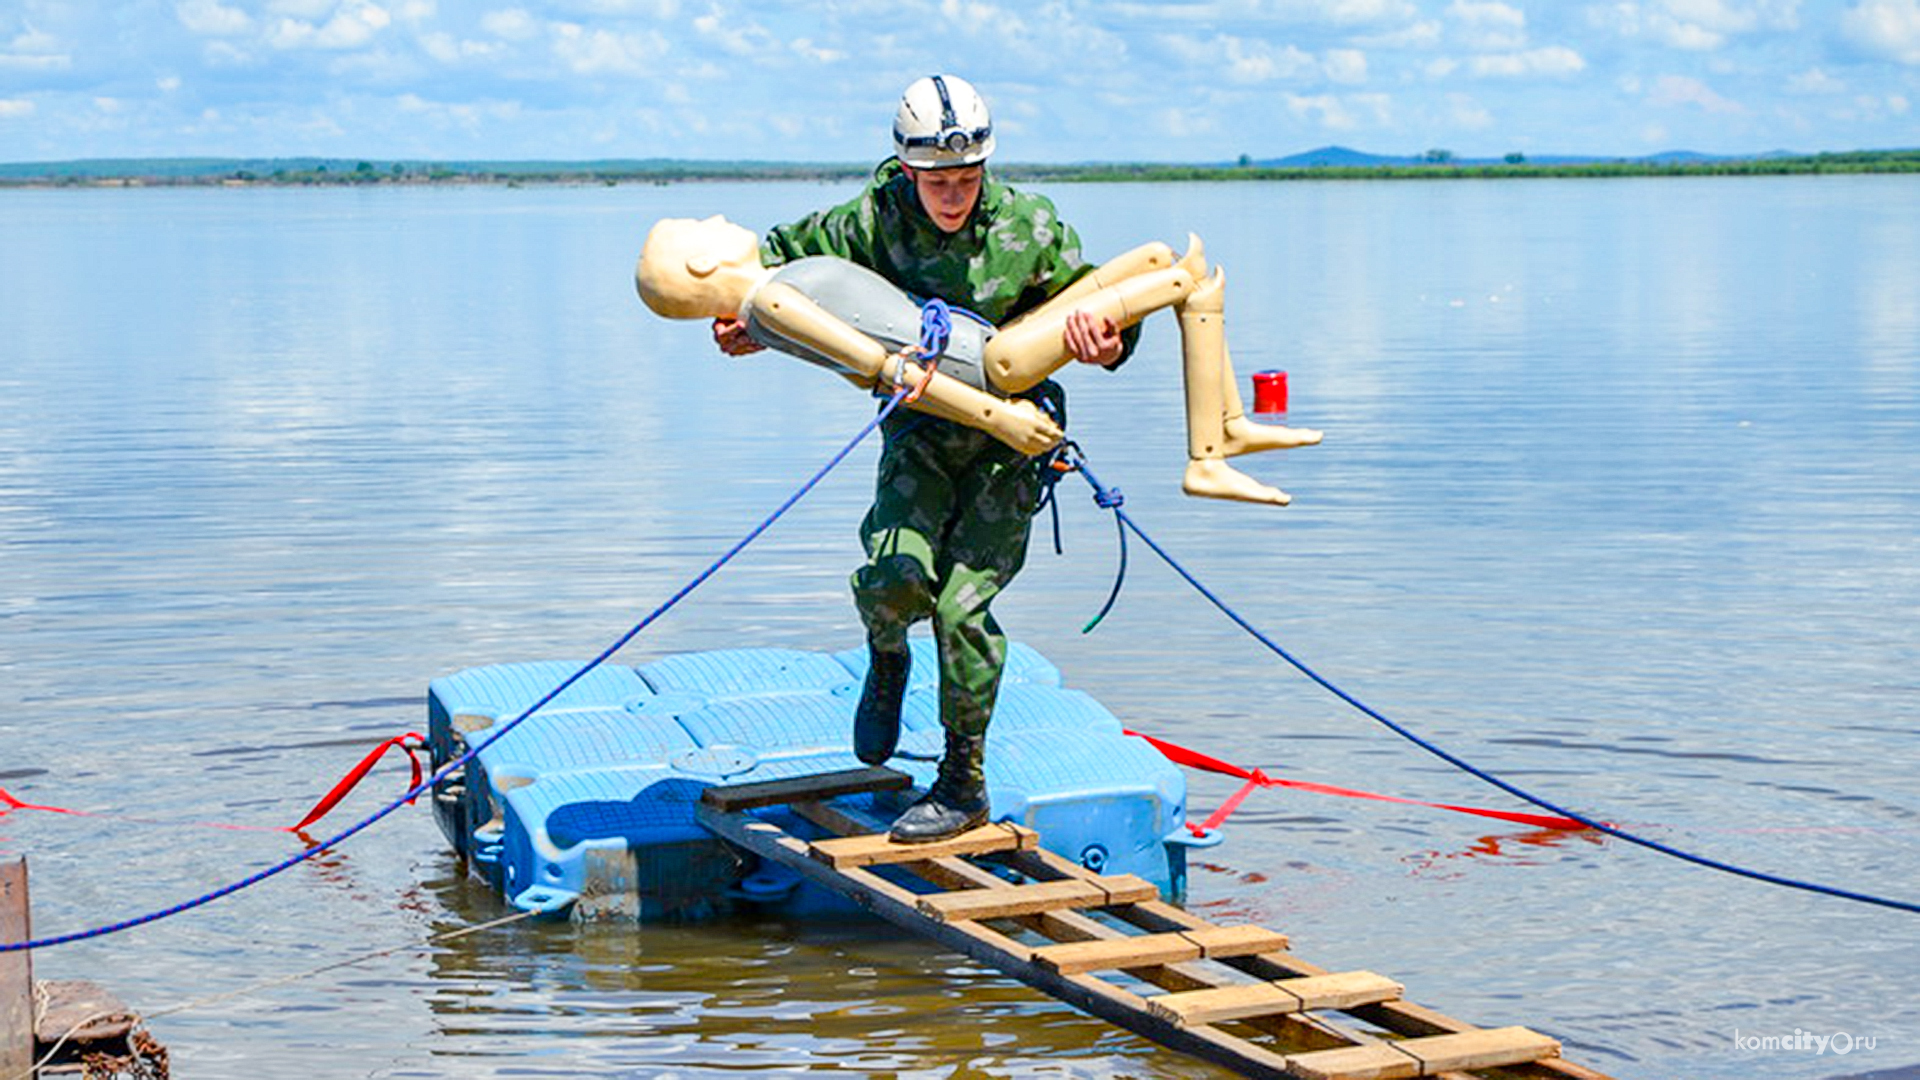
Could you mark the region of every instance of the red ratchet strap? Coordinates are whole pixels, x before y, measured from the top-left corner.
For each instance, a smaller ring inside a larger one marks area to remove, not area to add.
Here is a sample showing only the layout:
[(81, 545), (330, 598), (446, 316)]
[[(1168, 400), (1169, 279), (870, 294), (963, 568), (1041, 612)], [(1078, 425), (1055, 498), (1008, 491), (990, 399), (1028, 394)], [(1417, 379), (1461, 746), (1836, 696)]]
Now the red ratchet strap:
[(1311, 782), (1269, 777), (1258, 769), (1249, 770), (1154, 737), (1128, 730), (1124, 733), (1143, 739), (1176, 764), (1242, 779), (1247, 783), (1198, 826), (1189, 822), (1186, 827), (1195, 836), (1203, 835), (1221, 825), (1255, 788), (1282, 787), (1329, 795), (1373, 800), (1440, 809), (1548, 829), (1577, 830), (1588, 828), (1578, 821), (1555, 815), (1543, 815), (1436, 803), (1385, 795)]
[(285, 830), (297, 833), (320, 819), (351, 792), (388, 750), (398, 747), (406, 752), (410, 762), (412, 779), (409, 790), (420, 787), (423, 774), (418, 752), (426, 747), (425, 739), (417, 733), (409, 732), (386, 740), (378, 746), (350, 771), (296, 824)]

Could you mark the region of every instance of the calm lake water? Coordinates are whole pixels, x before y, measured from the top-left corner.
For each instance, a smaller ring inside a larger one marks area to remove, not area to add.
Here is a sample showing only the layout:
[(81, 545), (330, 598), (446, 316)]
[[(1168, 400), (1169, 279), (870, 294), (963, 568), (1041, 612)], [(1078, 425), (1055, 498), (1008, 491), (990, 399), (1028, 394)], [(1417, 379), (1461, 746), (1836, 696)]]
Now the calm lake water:
[[(1325, 429), (1324, 446), (1247, 460), (1246, 469), (1296, 495), (1287, 510), (1185, 500), (1176, 334), (1160, 316), (1121, 373), (1068, 372), (1076, 437), (1140, 523), (1253, 620), (1338, 684), (1452, 751), (1562, 802), (1714, 858), (1920, 901), (1920, 184), (1909, 178), (1060, 186), (1049, 189), (1096, 257), (1196, 231), (1229, 274), (1229, 330), (1239, 371), (1289, 370), (1295, 423)], [(11, 191), (0, 200), (0, 784), (21, 798), (119, 816), (0, 815), (0, 850), (30, 857), (38, 932), (59, 934), (179, 902), (297, 850), (286, 833), (203, 829), (186, 821), (289, 824), (376, 740), (422, 725), (429, 679), (486, 662), (591, 657), (742, 534), (863, 423), (873, 407), (836, 380), (786, 357), (718, 358), (700, 326), (655, 320), (633, 297), (629, 268), (653, 219), (720, 212), (759, 229), (850, 194), (848, 185), (710, 185), (522, 189)], [(298, 869), (185, 917), (36, 956), (39, 976), (102, 979), (146, 1013), (386, 948), (392, 955), (156, 1019), (180, 1077), (719, 1075), (1200, 1077), (1218, 1075), (876, 923), (622, 929), (522, 923), (421, 950), (407, 943), (507, 913), (461, 871), (421, 807)], [(1524, 1023), (1563, 1038), (1573, 1058), (1631, 1080), (1836, 1077), (1920, 1063), (1920, 918), (1719, 875), (1616, 842), (1540, 834), (1437, 811), (1274, 790), (1253, 795), (1193, 872), (1190, 905), (1211, 917), (1283, 928), (1316, 963), (1390, 973), (1420, 1002), (1483, 1024)], [(1115, 570), (1113, 526), (1069, 480), (1059, 558), (1044, 524), (1001, 620), (1132, 726), (1278, 775), (1443, 802), (1525, 808), (1414, 748), (1281, 666), (1137, 546), (1119, 607), (1084, 637)], [(876, 449), (869, 444), (760, 544), (618, 657), (740, 645), (841, 648), (860, 640), (845, 584)], [(1850, 1034), (1852, 1054), (1750, 1050), (1740, 1039)], [(405, 784), (391, 763), (333, 821), (370, 811)], [(1204, 814), (1235, 785), (1193, 775), (1191, 804)]]

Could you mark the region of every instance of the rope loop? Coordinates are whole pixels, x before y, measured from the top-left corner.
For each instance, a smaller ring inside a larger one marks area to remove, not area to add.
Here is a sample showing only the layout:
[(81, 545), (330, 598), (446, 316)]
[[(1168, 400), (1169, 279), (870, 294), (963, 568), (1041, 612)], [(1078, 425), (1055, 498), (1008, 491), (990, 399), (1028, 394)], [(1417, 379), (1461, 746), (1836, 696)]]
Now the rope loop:
[(951, 339), (952, 329), (952, 310), (946, 302), (938, 298), (931, 298), (922, 306), (919, 345), (920, 357), (934, 357), (943, 353)]

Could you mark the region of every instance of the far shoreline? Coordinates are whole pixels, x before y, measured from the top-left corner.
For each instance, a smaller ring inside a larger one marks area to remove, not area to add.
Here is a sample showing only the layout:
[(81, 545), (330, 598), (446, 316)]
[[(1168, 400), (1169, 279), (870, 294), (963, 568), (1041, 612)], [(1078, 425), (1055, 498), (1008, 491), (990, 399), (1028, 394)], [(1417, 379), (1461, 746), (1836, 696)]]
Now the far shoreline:
[[(427, 162), (300, 158), (292, 159), (142, 159), (0, 164), (0, 188), (62, 189), (216, 187), (388, 187), (670, 184), (728, 182), (856, 182), (872, 174), (872, 164), (650, 161), (553, 162)], [(1559, 179), (1896, 174), (1920, 172), (1920, 149), (1732, 158), (1528, 161), (1515, 154), (1502, 161), (1429, 160), (1346, 164), (1232, 164), (1101, 163), (1060, 165), (1009, 163), (994, 168), (998, 177), (1017, 182), (1101, 183), (1124, 182), (1373, 181), (1504, 179)]]

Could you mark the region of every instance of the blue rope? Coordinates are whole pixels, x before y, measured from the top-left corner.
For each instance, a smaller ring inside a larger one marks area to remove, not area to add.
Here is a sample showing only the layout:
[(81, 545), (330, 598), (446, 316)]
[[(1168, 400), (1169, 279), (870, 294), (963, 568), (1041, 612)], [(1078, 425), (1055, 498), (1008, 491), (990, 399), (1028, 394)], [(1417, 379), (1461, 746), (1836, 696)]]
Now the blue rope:
[(117, 933), (192, 910), (271, 878), (340, 844), (378, 822), (456, 772), (486, 749), (603, 663), (710, 578), (771, 527), (845, 459), (900, 403), (908, 391), (903, 388), (842, 448), (771, 513), (715, 561), (605, 649), (506, 724), (397, 799), (329, 839), (254, 874), (177, 905), (110, 924), (68, 934), (15, 943), (0, 943), (0, 953), (45, 948)]
[(943, 354), (952, 334), (951, 308), (945, 301), (933, 297), (922, 306), (919, 345), (921, 358), (937, 357)]
[(1356, 710), (1387, 727), (1396, 734), (1451, 765), (1526, 802), (1613, 837), (1695, 865), (1783, 887), (1920, 914), (1920, 905), (1751, 869), (1686, 851), (1639, 835), (1555, 804), (1477, 767), (1419, 736), (1328, 680), (1263, 633), (1194, 576), (1154, 540), (1119, 506), (1117, 490), (1105, 488), (1087, 467), (1082, 454), (1073, 463), (1094, 490), (1096, 502), (1110, 507), (1125, 528), (1131, 530), (1181, 577), (1228, 618), (1296, 670)]

